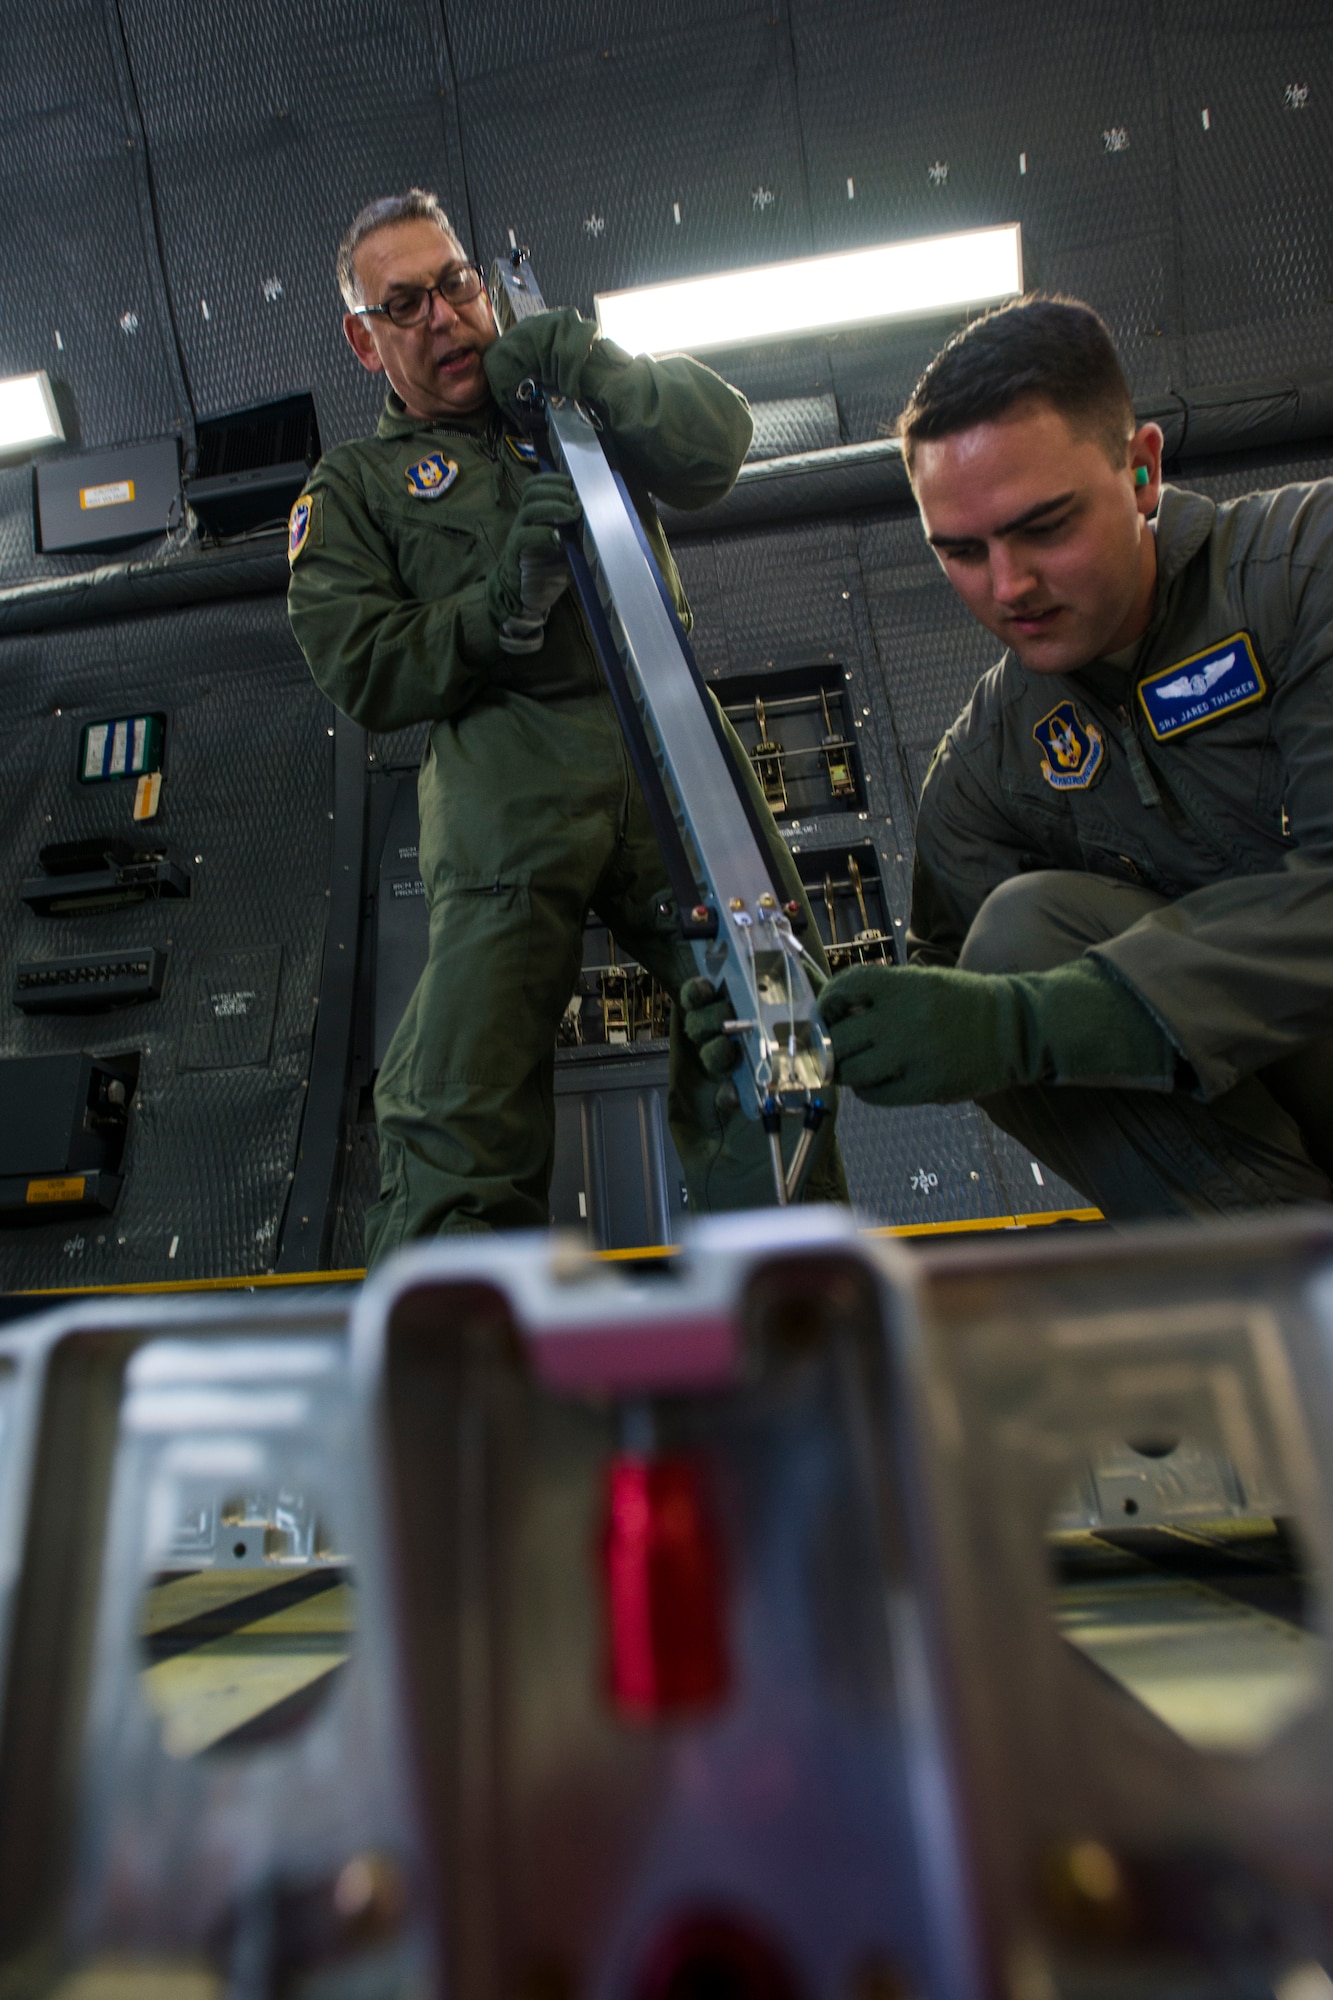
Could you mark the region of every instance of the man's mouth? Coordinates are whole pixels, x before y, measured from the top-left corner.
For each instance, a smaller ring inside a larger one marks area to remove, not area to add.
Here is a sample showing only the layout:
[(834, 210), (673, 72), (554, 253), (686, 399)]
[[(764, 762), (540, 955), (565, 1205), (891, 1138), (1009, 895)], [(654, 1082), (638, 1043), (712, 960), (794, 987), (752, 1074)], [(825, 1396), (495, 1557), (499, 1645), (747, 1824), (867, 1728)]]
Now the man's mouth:
[(1027, 612), (1010, 614), (1009, 623), (1020, 634), (1025, 637), (1035, 636), (1048, 630), (1060, 613), (1062, 607), (1055, 606), (1036, 612)]
[(476, 350), (464, 344), (447, 350), (437, 360), (437, 369), (444, 374), (458, 374), (466, 371), (476, 359)]

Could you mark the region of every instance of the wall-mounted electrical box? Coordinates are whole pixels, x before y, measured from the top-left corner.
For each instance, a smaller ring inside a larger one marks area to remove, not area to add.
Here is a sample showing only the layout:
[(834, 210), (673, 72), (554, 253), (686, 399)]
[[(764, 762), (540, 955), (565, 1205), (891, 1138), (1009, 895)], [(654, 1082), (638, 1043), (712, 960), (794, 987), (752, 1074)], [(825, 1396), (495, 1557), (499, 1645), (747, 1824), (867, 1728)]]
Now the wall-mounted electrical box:
[(179, 524), (182, 518), (179, 446), (176, 438), (162, 438), (131, 446), (46, 460), (35, 467), (38, 539), (42, 554), (108, 549), (158, 537)]
[(304, 394), (201, 422), (197, 429), (198, 467), (185, 486), (188, 502), (202, 524), (216, 535), (230, 535), (284, 523), (322, 453), (313, 397)]
[(120, 1173), (130, 1105), (138, 1082), (139, 1053), (105, 1056), (77, 1052), (0, 1060), (0, 1225), (57, 1219), (69, 1213), (111, 1211), (122, 1186)]

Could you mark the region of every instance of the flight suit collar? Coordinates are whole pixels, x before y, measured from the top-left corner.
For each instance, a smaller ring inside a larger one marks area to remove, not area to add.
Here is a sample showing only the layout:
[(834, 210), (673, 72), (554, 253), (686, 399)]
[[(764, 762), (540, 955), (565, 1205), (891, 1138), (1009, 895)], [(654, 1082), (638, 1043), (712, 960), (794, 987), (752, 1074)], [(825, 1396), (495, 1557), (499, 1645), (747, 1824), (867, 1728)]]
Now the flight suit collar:
[(488, 431), (497, 414), (497, 406), (491, 400), (476, 412), (436, 419), (417, 418), (409, 414), (395, 392), (388, 391), (375, 434), (382, 439), (401, 439), (420, 433), (443, 432), (481, 437)]
[(1157, 560), (1160, 605), (1161, 586), (1169, 585), (1203, 547), (1213, 529), (1217, 511), (1216, 503), (1202, 496), (1168, 486), (1163, 487), (1156, 517)]
[(1206, 543), (1215, 523), (1217, 504), (1202, 496), (1164, 485), (1154, 525), (1157, 553), (1156, 599), (1150, 622), (1139, 640), (1114, 660), (1100, 657), (1065, 677), (1118, 707), (1126, 690), (1132, 687), (1151, 644), (1169, 616), (1173, 583)]

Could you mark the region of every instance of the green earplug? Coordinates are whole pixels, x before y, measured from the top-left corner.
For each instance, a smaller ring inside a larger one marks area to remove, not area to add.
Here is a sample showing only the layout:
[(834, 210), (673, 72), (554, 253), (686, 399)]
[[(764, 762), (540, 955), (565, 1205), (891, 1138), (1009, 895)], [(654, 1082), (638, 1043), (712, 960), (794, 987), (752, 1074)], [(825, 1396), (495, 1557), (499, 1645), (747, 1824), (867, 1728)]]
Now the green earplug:
[(1146, 487), (1149, 483), (1149, 468), (1141, 465), (1134, 468), (1134, 482), (1137, 487)]

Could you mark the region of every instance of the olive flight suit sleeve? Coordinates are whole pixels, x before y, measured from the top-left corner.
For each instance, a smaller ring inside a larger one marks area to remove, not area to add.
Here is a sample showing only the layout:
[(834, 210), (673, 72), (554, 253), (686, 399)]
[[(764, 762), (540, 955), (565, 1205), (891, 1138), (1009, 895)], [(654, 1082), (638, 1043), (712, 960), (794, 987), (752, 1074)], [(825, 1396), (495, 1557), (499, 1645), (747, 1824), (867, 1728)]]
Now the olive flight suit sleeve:
[(1333, 484), (1284, 489), (1249, 549), (1241, 552), (1248, 624), (1269, 636), (1266, 664), (1272, 686), (1270, 727), (1285, 773), (1285, 812), (1291, 849), (1279, 870), (1228, 877), (1190, 892), (1093, 951), (1142, 999), (1192, 1066), (1205, 1101), (1223, 1093), (1248, 1074), (1333, 1031)]
[(487, 574), (443, 576), (440, 594), (425, 602), (407, 593), (391, 542), (375, 518), (354, 466), (344, 471), (325, 460), (317, 470), (310, 487), (311, 525), (292, 566), (288, 598), (290, 622), (316, 682), (339, 710), (367, 728), (386, 731), (450, 717), (469, 705), (499, 660), (498, 632), (487, 602)]
[(621, 467), (631, 481), (674, 508), (696, 509), (721, 499), (732, 487), (754, 432), (746, 399), (713, 371), (687, 356), (631, 357), (570, 308), (531, 316), (502, 336), (485, 353), (485, 368), (496, 398), (512, 414), (518, 414), (515, 391), (529, 377), (592, 406), (607, 422)]
[(1004, 881), (1021, 872), (1026, 862), (1021, 838), (975, 775), (959, 740), (971, 717), (967, 710), (943, 738), (931, 760), (920, 798), (906, 952), (911, 963), (952, 967), (957, 962), (968, 931), (986, 897)]

